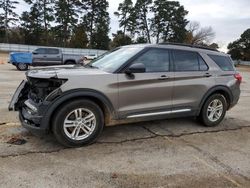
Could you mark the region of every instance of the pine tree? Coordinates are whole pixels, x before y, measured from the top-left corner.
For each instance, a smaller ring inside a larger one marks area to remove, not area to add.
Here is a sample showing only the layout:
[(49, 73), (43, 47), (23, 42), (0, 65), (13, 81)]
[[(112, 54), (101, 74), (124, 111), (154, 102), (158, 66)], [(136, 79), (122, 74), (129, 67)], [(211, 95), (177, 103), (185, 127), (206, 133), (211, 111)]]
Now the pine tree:
[(133, 2), (130, 0), (124, 0), (123, 3), (120, 3), (117, 12), (114, 12), (114, 16), (115, 14), (119, 19), (119, 26), (124, 29), (123, 30), (124, 35), (126, 35), (126, 31), (127, 31), (132, 35), (134, 35), (136, 26), (135, 12), (134, 11)]
[(67, 46), (69, 41), (68, 41), (72, 33), (72, 29), (77, 25), (79, 15), (78, 17), (79, 10), (78, 12), (76, 5), (77, 6), (79, 2), (76, 0), (70, 0), (72, 1), (66, 0), (56, 0), (55, 3), (55, 21), (58, 25), (53, 29), (57, 31), (57, 36), (56, 36), (60, 42), (59, 44), (65, 47), (66, 46)]
[(188, 23), (188, 22), (185, 18), (185, 17), (188, 13), (180, 3), (176, 1), (156, 0), (155, 0), (154, 5), (151, 10), (154, 14), (154, 16), (151, 20), (151, 28), (153, 32), (153, 34), (152, 35), (156, 37), (156, 42), (159, 43), (160, 39), (164, 42), (170, 41), (173, 42), (182, 42), (185, 40), (186, 30), (185, 28)]
[(106, 49), (108, 49), (110, 39), (109, 39), (108, 35), (110, 28), (109, 29), (110, 19), (109, 14), (107, 11), (109, 5), (107, 1), (108, 0), (88, 0), (82, 2), (83, 9), (87, 10), (86, 11), (86, 12), (82, 19), (82, 22), (86, 29), (88, 35), (89, 41), (89, 48)]
[(84, 26), (79, 24), (80, 25), (78, 25), (73, 29), (73, 33), (70, 40), (70, 47), (75, 48), (86, 48), (88, 43), (88, 40), (87, 35), (85, 29), (85, 27)]
[(24, 38), (25, 44), (29, 44), (38, 45), (42, 44), (42, 37), (44, 30), (42, 24), (42, 18), (40, 10), (38, 6), (31, 6), (30, 10), (28, 13), (27, 11), (23, 12), (20, 18), (21, 22), (21, 30), (24, 36)]
[(119, 29), (115, 35), (113, 32), (112, 36), (113, 34), (113, 39), (111, 43), (111, 48), (115, 48), (121, 46), (133, 44), (131, 43), (133, 42), (130, 36), (126, 35), (124, 35), (123, 31), (120, 30)]
[(11, 24), (14, 25), (15, 25), (16, 21), (18, 21), (18, 14), (15, 12), (16, 6), (18, 3), (18, 1), (12, 0), (0, 0), (0, 11), (2, 8), (3, 12), (3, 13), (0, 14), (0, 20), (1, 18), (0, 24), (0, 28), (1, 26), (3, 30), (2, 32), (5, 39), (4, 41), (7, 42), (9, 41), (8, 32), (9, 29)]
[[(41, 40), (42, 44), (48, 45), (49, 43), (49, 30), (51, 26), (51, 22), (54, 21), (53, 10), (54, 0), (38, 0), (34, 1), (30, 0), (23, 0), (31, 6), (31, 11), (33, 10), (37, 10), (38, 12), (36, 13), (37, 19), (38, 20), (39, 20), (41, 27), (42, 25), (43, 33)], [(32, 14), (32, 12), (29, 13)]]
[[(138, 32), (140, 36), (138, 39), (143, 39), (143, 38), (147, 40), (146, 42), (151, 43), (150, 28), (149, 20), (148, 15), (149, 12), (152, 4), (152, 0), (137, 0), (136, 4), (135, 5), (136, 23)], [(141, 42), (142, 42), (142, 40), (138, 40)], [(145, 43), (145, 40), (144, 41)]]

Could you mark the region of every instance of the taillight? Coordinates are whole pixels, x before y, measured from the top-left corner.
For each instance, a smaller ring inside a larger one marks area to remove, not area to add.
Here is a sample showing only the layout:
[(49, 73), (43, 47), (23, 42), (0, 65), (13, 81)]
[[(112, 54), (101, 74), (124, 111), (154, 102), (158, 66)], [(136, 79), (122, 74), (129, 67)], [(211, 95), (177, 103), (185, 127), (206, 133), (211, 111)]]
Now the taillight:
[(239, 83), (243, 82), (242, 81), (242, 75), (241, 77), (240, 73), (238, 73), (234, 75), (235, 79), (238, 80)]

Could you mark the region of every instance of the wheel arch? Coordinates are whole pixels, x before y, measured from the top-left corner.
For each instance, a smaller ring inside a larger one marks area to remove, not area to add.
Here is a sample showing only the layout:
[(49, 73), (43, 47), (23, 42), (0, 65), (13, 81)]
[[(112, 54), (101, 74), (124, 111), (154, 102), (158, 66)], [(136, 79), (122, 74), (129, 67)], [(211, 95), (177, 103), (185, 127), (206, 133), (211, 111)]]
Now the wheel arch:
[(117, 118), (117, 114), (115, 112), (113, 105), (109, 99), (102, 93), (98, 91), (89, 89), (75, 89), (73, 90), (67, 91), (63, 93), (57, 98), (55, 100), (48, 108), (41, 123), (42, 127), (44, 126), (48, 129), (52, 128), (51, 127), (51, 122), (53, 117), (57, 110), (58, 109), (67, 103), (72, 100), (85, 99), (86, 99), (90, 100), (94, 102), (100, 107), (104, 114), (105, 119), (105, 123), (108, 123), (112, 118), (116, 119)]
[(233, 100), (233, 95), (229, 88), (225, 86), (216, 86), (212, 88), (207, 91), (207, 92), (202, 99), (200, 103), (199, 108), (198, 114), (200, 114), (200, 112), (206, 100), (212, 95), (218, 93), (223, 95), (226, 99), (228, 105), (227, 109), (229, 108), (231, 103)]
[(64, 61), (64, 63), (65, 65), (70, 62), (74, 62), (72, 63), (76, 64), (76, 60), (74, 59), (68, 59)]

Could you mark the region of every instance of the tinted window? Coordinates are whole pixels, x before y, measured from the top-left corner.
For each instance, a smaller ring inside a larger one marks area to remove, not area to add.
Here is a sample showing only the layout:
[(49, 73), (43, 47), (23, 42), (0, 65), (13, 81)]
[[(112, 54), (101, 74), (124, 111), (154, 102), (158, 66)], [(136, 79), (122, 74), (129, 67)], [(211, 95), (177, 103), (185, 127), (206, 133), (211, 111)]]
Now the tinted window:
[(173, 52), (174, 58), (175, 71), (204, 71), (208, 70), (208, 66), (199, 54), (195, 52), (185, 51), (179, 50), (177, 50)]
[(59, 54), (59, 50), (57, 49), (47, 49), (47, 53), (50, 54)]
[(40, 49), (35, 50), (36, 53), (41, 54), (46, 54), (46, 49), (42, 48), (38, 48)]
[(145, 65), (146, 71), (147, 72), (165, 72), (169, 71), (169, 67), (170, 63), (169, 58), (169, 54), (168, 50), (162, 49), (150, 49), (139, 57), (133, 62), (133, 64), (137, 63), (141, 63)]
[(203, 59), (199, 54), (198, 56), (199, 63), (200, 69), (200, 71), (204, 71), (208, 70), (208, 66), (207, 65)]
[(178, 71), (198, 71), (199, 69), (199, 63), (197, 58), (197, 54), (193, 52), (183, 51), (174, 51), (174, 58), (175, 70)]
[(230, 58), (226, 56), (210, 55), (208, 55), (222, 70), (227, 71), (233, 71), (235, 70), (232, 62)]

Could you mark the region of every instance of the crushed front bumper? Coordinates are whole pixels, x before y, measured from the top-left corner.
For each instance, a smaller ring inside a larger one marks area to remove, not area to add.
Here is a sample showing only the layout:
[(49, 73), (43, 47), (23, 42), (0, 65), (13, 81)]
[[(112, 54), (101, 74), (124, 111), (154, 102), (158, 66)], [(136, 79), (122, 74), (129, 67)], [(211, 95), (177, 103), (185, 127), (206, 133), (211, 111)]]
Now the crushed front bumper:
[(41, 117), (37, 116), (39, 117), (34, 116), (30, 116), (26, 110), (24, 109), (23, 109), (19, 111), (19, 118), (22, 125), (22, 126), (30, 131), (35, 134), (41, 135), (49, 133), (47, 132), (49, 131), (45, 128), (43, 128), (38, 124), (36, 124), (29, 119), (35, 119), (39, 120), (40, 119), (41, 121)]

